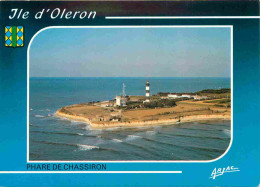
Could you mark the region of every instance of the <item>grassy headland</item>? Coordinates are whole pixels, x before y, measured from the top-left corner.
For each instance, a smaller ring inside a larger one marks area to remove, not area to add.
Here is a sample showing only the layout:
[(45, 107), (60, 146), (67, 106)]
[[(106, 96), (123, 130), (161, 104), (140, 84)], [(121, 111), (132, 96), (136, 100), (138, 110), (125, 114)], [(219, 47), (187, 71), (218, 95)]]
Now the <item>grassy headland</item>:
[[(230, 89), (222, 89), (220, 90), (203, 90), (199, 92), (191, 93), (180, 93), (182, 94), (197, 95), (193, 98), (179, 98), (175, 99), (167, 98), (165, 93), (159, 93), (150, 97), (150, 103), (143, 102), (146, 98), (143, 96), (127, 96), (126, 106), (115, 106), (114, 101), (92, 102), (72, 105), (63, 107), (57, 111), (56, 115), (62, 117), (77, 121), (81, 121), (89, 123), (93, 128), (102, 128), (113, 127), (153, 125), (174, 123), (178, 122), (193, 121), (213, 119), (222, 119), (231, 120), (231, 108)], [(195, 98), (202, 98), (200, 99), (193, 99)]]

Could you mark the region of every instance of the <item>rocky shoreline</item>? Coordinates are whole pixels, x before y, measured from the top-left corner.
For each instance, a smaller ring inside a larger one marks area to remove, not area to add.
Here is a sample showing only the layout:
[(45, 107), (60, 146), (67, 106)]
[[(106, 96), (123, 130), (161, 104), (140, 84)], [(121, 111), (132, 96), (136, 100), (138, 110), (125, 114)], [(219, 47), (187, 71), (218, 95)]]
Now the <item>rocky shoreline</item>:
[(229, 114), (222, 114), (202, 115), (196, 115), (184, 116), (176, 118), (170, 119), (151, 120), (145, 121), (139, 121), (119, 122), (110, 122), (96, 123), (85, 117), (76, 115), (68, 114), (66, 114), (58, 110), (55, 115), (59, 117), (65, 118), (70, 120), (82, 122), (89, 124), (92, 128), (99, 129), (105, 128), (122, 127), (129, 127), (144, 126), (163, 125), (175, 124), (185, 122), (190, 122), (206, 120), (231, 120), (231, 115)]

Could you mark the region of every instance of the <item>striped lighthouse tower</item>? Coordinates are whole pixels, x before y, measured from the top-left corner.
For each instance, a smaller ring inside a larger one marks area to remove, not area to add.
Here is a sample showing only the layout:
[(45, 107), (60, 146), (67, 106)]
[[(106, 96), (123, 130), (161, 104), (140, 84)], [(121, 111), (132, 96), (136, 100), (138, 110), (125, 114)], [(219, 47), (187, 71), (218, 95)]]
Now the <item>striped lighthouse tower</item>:
[(146, 98), (145, 102), (150, 102), (150, 85), (148, 80), (146, 83)]

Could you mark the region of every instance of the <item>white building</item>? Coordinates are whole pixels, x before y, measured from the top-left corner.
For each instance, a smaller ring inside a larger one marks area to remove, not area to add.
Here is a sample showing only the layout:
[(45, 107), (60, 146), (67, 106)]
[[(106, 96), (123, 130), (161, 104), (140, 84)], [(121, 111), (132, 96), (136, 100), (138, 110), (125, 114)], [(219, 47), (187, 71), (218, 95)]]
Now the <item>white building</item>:
[(186, 94), (182, 94), (181, 98), (191, 98), (191, 95)]
[(183, 98), (191, 98), (192, 96), (188, 94), (182, 94), (181, 96), (176, 94), (168, 94), (168, 99), (172, 99)]
[(168, 98), (171, 99), (175, 99), (179, 97), (178, 95), (174, 94), (168, 94)]
[(121, 106), (121, 96), (116, 96), (115, 100), (116, 98), (116, 106)]

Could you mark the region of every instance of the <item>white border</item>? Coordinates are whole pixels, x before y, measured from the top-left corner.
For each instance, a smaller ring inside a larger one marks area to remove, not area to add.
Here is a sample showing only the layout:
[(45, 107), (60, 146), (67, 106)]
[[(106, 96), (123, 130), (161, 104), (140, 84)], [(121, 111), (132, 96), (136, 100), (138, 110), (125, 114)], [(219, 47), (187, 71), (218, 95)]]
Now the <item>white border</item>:
[(93, 174), (97, 173), (102, 174), (127, 174), (125, 173), (134, 174), (168, 174), (180, 174), (183, 172), (181, 171), (98, 171), (94, 170), (96, 171), (0, 171), (0, 174), (19, 174), (28, 173), (32, 174), (47, 173), (78, 173)]
[[(194, 25), (192, 26), (52, 26), (46, 27), (38, 31), (31, 39), (27, 49), (27, 163), (86, 163), (142, 163), (208, 163), (216, 161), (222, 158), (229, 150), (233, 142), (233, 25)], [(44, 30), (53, 29), (53, 28), (57, 29), (64, 28), (85, 28), (94, 29), (92, 28), (99, 29), (105, 29), (128, 28), (183, 28), (230, 28), (230, 32), (231, 36), (230, 35), (231, 59), (231, 115), (231, 137), (229, 145), (225, 152), (217, 158), (212, 160), (195, 160), (191, 161), (183, 160), (179, 161), (165, 160), (154, 160), (146, 161), (134, 160), (128, 161), (130, 160), (113, 161), (109, 160), (105, 161), (80, 160), (82, 161), (75, 160), (69, 161), (60, 161), (56, 160), (48, 161), (30, 161), (29, 158), (29, 54), (31, 45), (35, 37)], [(132, 172), (136, 173), (136, 171), (115, 171), (115, 173), (128, 173)], [(151, 172), (159, 173), (162, 172), (167, 172), (165, 171), (137, 171), (146, 173)], [(78, 173), (93, 173), (92, 171), (86, 172), (81, 171)], [(179, 173), (182, 171), (170, 171), (175, 173)], [(48, 173), (53, 173), (55, 172), (49, 171), (45, 171)], [(65, 173), (61, 171), (57, 173)], [(104, 173), (112, 173), (107, 171)], [(25, 173), (29, 173), (26, 170)], [(103, 173), (99, 171), (98, 173)], [(68, 173), (73, 173), (72, 171)]]
[(106, 16), (105, 19), (260, 19), (260, 16)]

